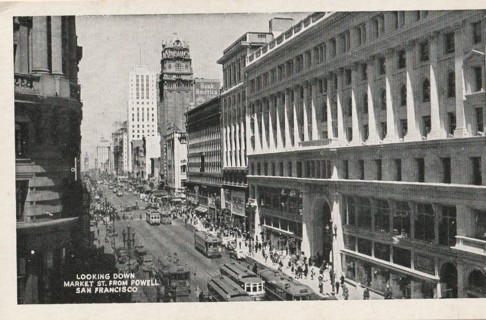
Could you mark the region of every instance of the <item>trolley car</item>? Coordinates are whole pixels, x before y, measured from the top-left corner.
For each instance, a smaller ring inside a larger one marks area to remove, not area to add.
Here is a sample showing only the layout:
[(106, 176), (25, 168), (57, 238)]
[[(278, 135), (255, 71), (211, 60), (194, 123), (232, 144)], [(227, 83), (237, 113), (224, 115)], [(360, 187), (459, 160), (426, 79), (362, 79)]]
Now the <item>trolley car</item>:
[(171, 294), (175, 294), (177, 296), (187, 296), (191, 293), (190, 285), (190, 281), (191, 273), (188, 266), (181, 263), (177, 257), (164, 256), (164, 257), (158, 259), (156, 266), (156, 276), (164, 287), (166, 292), (170, 291)]
[(265, 268), (257, 271), (258, 275), (264, 280), (264, 286), (267, 300), (278, 301), (292, 301), (313, 300), (315, 295), (311, 288), (292, 279), (292, 278), (280, 272), (270, 270)]
[(234, 262), (229, 262), (231, 263), (224, 264), (220, 266), (220, 271), (221, 275), (226, 276), (238, 284), (241, 288), (245, 290), (250, 297), (255, 301), (259, 301), (263, 300), (265, 295), (264, 286), (264, 281), (256, 274), (248, 268), (249, 266), (247, 263), (245, 267), (245, 265), (240, 263)]
[(196, 231), (194, 235), (194, 242), (195, 248), (201, 252), (208, 257), (212, 258), (221, 256), (221, 239), (204, 231)]
[(244, 289), (243, 289), (236, 283), (229, 278), (223, 275), (219, 275), (211, 279), (208, 283), (208, 291), (212, 296), (215, 301), (225, 302), (248, 301), (253, 301), (252, 297), (250, 297)]

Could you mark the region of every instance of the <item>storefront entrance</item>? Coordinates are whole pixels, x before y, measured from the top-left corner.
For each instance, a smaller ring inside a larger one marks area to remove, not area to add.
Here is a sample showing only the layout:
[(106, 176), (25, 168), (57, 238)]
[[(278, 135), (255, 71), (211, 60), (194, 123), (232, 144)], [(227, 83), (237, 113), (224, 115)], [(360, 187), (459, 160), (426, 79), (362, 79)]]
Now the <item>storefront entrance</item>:
[(327, 202), (324, 202), (322, 207), (321, 212), (317, 217), (316, 226), (320, 232), (318, 233), (321, 238), (321, 248), (320, 252), (322, 253), (322, 260), (317, 262), (321, 264), (323, 262), (330, 263), (332, 258), (331, 259), (332, 244), (334, 239), (333, 236), (333, 228), (331, 216), (331, 210)]
[(457, 274), (457, 270), (454, 264), (448, 262), (443, 264), (440, 271), (441, 293), (441, 298), (458, 298), (457, 281), (458, 277)]

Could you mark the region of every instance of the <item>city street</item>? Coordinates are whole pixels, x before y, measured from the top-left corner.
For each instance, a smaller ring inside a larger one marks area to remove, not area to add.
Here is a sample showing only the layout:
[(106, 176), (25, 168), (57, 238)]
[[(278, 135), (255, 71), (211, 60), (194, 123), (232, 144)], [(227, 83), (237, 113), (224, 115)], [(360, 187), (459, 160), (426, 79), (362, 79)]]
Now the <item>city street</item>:
[[(133, 216), (133, 220), (116, 220), (114, 229), (117, 236), (115, 240), (115, 248), (123, 247), (123, 241), (122, 230), (126, 230), (128, 224), (135, 233), (135, 244), (144, 246), (148, 254), (152, 255), (154, 263), (156, 264), (157, 258), (166, 255), (177, 255), (182, 264), (186, 264), (191, 272), (191, 293), (189, 297), (181, 297), (177, 301), (199, 301), (196, 293), (198, 288), (203, 291), (207, 289), (207, 283), (212, 276), (216, 276), (219, 272), (219, 266), (231, 260), (223, 248), (222, 257), (214, 259), (208, 258), (194, 248), (193, 232), (185, 228), (183, 221), (175, 219), (171, 225), (150, 226), (145, 220), (145, 210), (136, 210), (128, 213), (129, 216)], [(135, 201), (142, 205), (146, 205), (146, 203), (137, 198), (133, 193), (118, 198), (113, 192), (105, 187), (103, 187), (104, 193), (110, 203), (116, 208), (135, 205)], [(144, 290), (148, 302), (156, 302), (156, 297), (155, 290)], [(142, 276), (143, 272), (139, 271), (138, 273)], [(140, 214), (143, 216), (140, 221)]]

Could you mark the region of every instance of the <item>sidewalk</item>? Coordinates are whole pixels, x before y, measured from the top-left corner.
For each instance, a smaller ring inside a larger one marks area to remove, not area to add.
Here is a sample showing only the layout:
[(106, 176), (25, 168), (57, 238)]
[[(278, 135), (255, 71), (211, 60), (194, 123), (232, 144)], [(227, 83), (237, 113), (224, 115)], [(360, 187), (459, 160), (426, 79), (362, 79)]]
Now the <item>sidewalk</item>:
[[(332, 295), (332, 285), (330, 280), (324, 281), (324, 294), (319, 294), (319, 282), (318, 284), (319, 271), (318, 267), (313, 266), (309, 268), (309, 273), (307, 278), (298, 279), (294, 280), (308, 286), (317, 294), (324, 298), (327, 298)], [(266, 264), (261, 251), (250, 253), (249, 251), (249, 247), (245, 247), (244, 242), (241, 247), (241, 248), (245, 253), (247, 257), (271, 269), (278, 270), (278, 263), (272, 263), (271, 258), (268, 258)], [(346, 280), (345, 280), (349, 295), (349, 300), (363, 300), (363, 288), (357, 288), (356, 283)], [(282, 269), (283, 273), (294, 278), (294, 275), (288, 266), (289, 256), (282, 255), (282, 261), (284, 266)], [(384, 297), (370, 290), (370, 300), (383, 300)], [(340, 287), (339, 293), (334, 296), (339, 300), (344, 300), (341, 289)], [(313, 268), (315, 274), (313, 280), (312, 280), (310, 275)]]

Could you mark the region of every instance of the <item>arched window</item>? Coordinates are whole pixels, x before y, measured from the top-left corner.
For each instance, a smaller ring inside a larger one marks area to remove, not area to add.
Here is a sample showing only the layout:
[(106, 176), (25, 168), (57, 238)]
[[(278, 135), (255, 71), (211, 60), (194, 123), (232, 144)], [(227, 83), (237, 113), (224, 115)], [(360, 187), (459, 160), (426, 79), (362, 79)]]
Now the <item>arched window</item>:
[(454, 97), (455, 97), (455, 73), (456, 72), (452, 71), (448, 73), (447, 82), (447, 95), (449, 98)]
[(405, 84), (401, 86), (400, 95), (401, 106), (406, 106), (407, 102), (407, 89)]
[(368, 95), (366, 92), (363, 96), (363, 113), (366, 114), (368, 113)]
[(430, 81), (427, 79), (425, 79), (422, 84), (422, 101), (425, 102), (430, 102)]
[(386, 109), (386, 89), (382, 89), (381, 93), (380, 98), (381, 109), (384, 110)]

